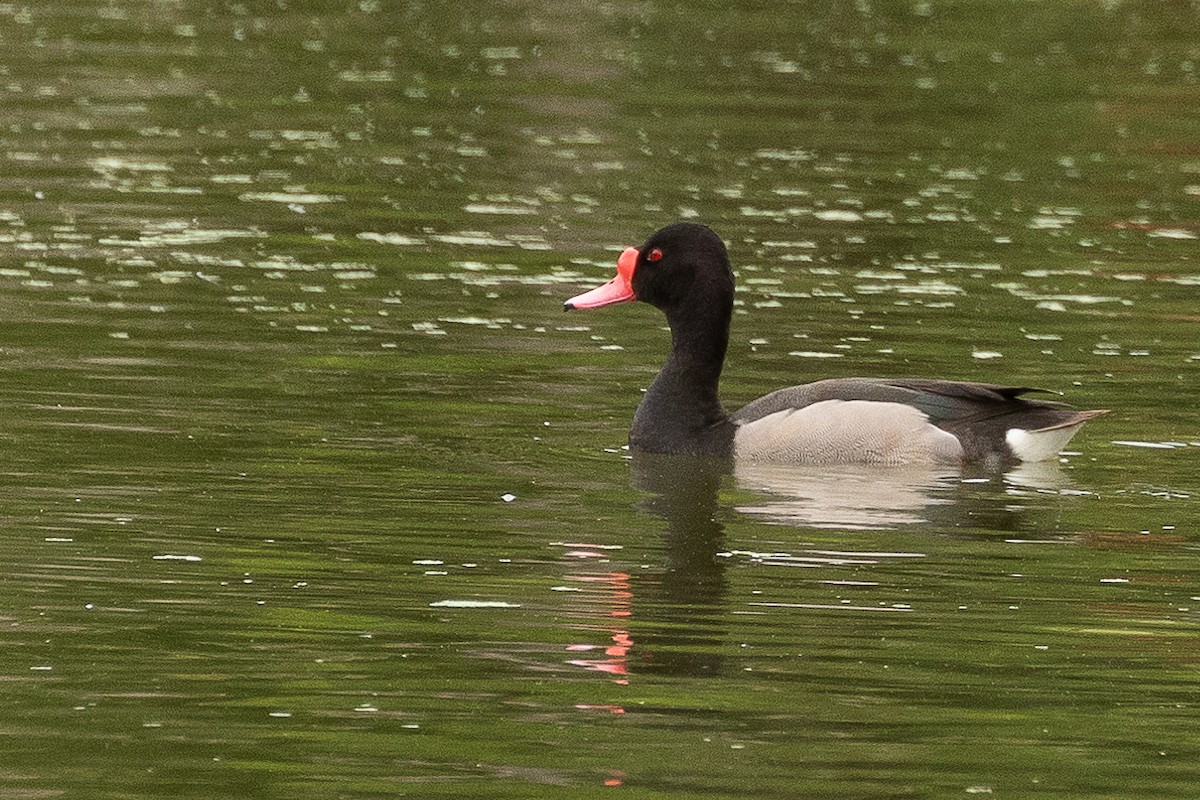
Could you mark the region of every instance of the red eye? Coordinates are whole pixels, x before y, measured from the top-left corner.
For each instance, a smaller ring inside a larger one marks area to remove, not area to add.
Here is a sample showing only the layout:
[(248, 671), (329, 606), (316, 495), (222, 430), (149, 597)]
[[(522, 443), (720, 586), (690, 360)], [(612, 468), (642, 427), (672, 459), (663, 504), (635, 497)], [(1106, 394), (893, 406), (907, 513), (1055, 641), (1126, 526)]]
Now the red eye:
[(652, 262), (656, 262), (662, 259), (663, 255), (663, 251), (659, 248), (653, 248), (646, 254), (646, 260)]

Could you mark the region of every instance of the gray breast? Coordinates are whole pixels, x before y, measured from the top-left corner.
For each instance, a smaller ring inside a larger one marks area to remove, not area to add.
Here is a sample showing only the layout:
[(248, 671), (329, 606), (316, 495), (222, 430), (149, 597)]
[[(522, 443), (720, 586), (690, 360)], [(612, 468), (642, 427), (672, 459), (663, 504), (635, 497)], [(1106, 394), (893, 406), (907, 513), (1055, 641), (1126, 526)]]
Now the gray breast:
[(854, 463), (888, 465), (919, 464), (959, 464), (964, 452), (957, 438), (930, 423), (928, 417), (919, 409), (899, 403), (853, 400), (826, 400), (797, 409), (786, 409), (740, 425), (734, 436), (734, 456), (740, 460), (777, 463), (825, 465)]

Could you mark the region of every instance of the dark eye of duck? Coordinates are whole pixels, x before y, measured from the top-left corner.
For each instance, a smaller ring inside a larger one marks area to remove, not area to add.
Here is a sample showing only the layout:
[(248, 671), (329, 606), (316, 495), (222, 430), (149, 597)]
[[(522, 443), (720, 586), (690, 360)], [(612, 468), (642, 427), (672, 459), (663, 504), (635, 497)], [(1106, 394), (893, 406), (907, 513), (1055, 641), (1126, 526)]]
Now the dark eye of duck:
[(646, 260), (652, 262), (657, 262), (663, 258), (663, 251), (657, 247), (650, 250), (646, 255)]

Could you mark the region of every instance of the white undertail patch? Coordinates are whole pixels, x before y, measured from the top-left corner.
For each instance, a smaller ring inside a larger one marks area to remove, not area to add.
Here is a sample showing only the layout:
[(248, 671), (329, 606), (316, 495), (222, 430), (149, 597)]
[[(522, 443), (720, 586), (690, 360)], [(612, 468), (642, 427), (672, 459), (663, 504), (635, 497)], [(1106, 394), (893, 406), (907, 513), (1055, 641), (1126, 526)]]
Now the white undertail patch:
[(1056, 458), (1083, 424), (1082, 419), (1078, 424), (1038, 429), (1032, 431), (1018, 428), (1009, 429), (1006, 434), (1006, 442), (1016, 457), (1023, 461), (1030, 462), (1043, 461)]

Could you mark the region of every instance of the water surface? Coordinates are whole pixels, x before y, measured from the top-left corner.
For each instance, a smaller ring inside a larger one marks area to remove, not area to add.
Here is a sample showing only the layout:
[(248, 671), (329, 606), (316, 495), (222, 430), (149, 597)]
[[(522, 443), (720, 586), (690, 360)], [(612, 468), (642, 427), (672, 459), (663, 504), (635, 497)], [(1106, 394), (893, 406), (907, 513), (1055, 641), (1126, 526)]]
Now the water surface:
[[(612, 3), (590, 8), (549, 4), (61, 2), (0, 6), (0, 389), (4, 536), (0, 537), (0, 793), (14, 797), (563, 796), (606, 786), (641, 797), (1192, 797), (1200, 777), (1195, 713), (1198, 625), (1197, 229), (1200, 20), (1188, 4), (894, 3), (751, 5)], [(608, 278), (618, 251), (675, 218), (707, 221), (727, 239), (740, 283), (723, 393), (732, 408), (782, 385), (835, 375), (937, 376), (1047, 387), (1082, 407), (1113, 409), (1079, 434), (1060, 463), (1006, 474), (723, 469), (688, 460), (630, 458), (623, 446), (630, 416), (668, 344), (658, 312), (633, 305), (563, 316), (561, 300)]]

